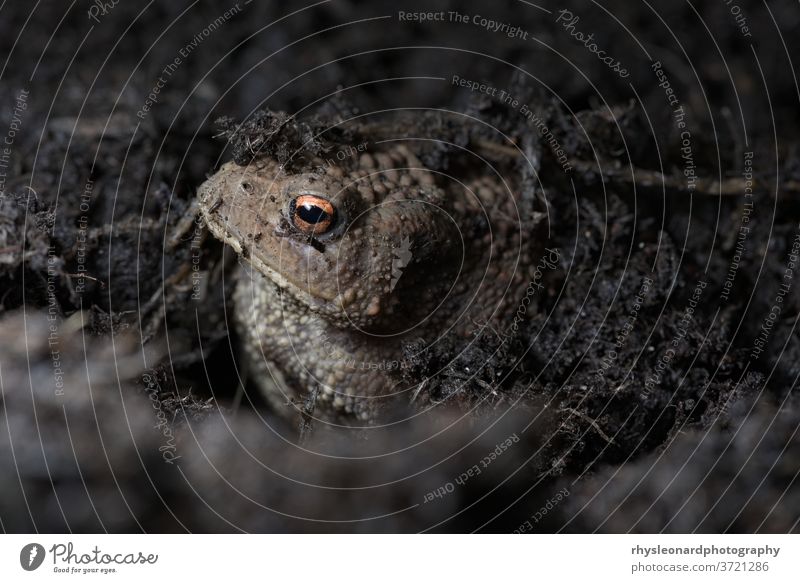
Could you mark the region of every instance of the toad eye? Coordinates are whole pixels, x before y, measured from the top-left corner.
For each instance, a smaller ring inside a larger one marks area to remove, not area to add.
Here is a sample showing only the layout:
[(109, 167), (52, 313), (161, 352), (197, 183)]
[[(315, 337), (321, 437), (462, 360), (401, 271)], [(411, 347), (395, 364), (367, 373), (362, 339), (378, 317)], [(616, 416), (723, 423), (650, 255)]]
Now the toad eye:
[(292, 223), (299, 230), (304, 233), (311, 235), (320, 235), (329, 231), (333, 225), (335, 217), (335, 210), (332, 204), (326, 199), (313, 195), (301, 195), (291, 201), (289, 211)]

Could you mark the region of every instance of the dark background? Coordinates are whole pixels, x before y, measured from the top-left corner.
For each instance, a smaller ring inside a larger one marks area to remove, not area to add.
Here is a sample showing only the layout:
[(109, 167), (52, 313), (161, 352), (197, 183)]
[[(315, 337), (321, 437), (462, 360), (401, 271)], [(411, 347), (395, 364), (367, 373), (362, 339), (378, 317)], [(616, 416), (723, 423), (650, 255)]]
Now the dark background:
[[(797, 381), (800, 281), (793, 280), (762, 356), (753, 359), (751, 349), (778, 294), (800, 218), (797, 55), (800, 11), (794, 1), (737, 1), (752, 36), (743, 36), (726, 2), (540, 2), (541, 10), (524, 2), (324, 2), (314, 6), (255, 0), (206, 37), (201, 32), (234, 4), (122, 0), (92, 21), (89, 2), (6, 3), (0, 10), (0, 139), (5, 138), (20, 90), (30, 92), (9, 152), (6, 187), (0, 199), (0, 526), (6, 531), (498, 531), (797, 532), (800, 513)], [(586, 161), (568, 181), (552, 163), (541, 168), (552, 209), (550, 243), (563, 249), (561, 270), (551, 275), (529, 332), (534, 354), (491, 406), (461, 418), (480, 398), (478, 386), (451, 393), (453, 408), (371, 437), (331, 434), (302, 450), (251, 389), (240, 392), (235, 342), (227, 327), (233, 258), (214, 241), (204, 240), (199, 254), (207, 290), (202, 303), (189, 301), (190, 288), (173, 276), (192, 264), (192, 225), (172, 244), (199, 185), (231, 152), (214, 121), (223, 115), (242, 121), (262, 107), (310, 116), (337, 94), (334, 105), (367, 111), (414, 107), (482, 111), (502, 128), (525, 124), (452, 86), (453, 74), (502, 87), (519, 87), (516, 73), (573, 159)], [(728, 301), (719, 298), (733, 261), (744, 206), (740, 188), (722, 195), (707, 181), (692, 194), (682, 186), (680, 140), (650, 61), (660, 60), (687, 114), (698, 175), (711, 181), (740, 178), (746, 151), (753, 151), (755, 185), (750, 228)], [(467, 23), (398, 23), (397, 11), (457, 10), (524, 27), (529, 40), (511, 39)], [(581, 17), (576, 26), (631, 72), (622, 80), (554, 21), (563, 8)], [(655, 281), (628, 339), (601, 380), (597, 373), (625, 323), (644, 274)], [(515, 432), (521, 439), (479, 476), (430, 503), (424, 497), (456, 479)], [(165, 83), (144, 120), (137, 116), (164, 69), (199, 34), (202, 39)], [(644, 392), (645, 382), (678, 334), (682, 339), (657, 389)], [(87, 286), (76, 291), (80, 228), (84, 219)], [(708, 284), (687, 330), (681, 320), (698, 281)], [(58, 349), (65, 393), (57, 392), (52, 350)], [(58, 317), (58, 344), (48, 344), (50, 317)], [(92, 185), (88, 214), (79, 207), (89, 179)], [(669, 177), (665, 184), (645, 180), (648, 170)], [(169, 464), (165, 450), (180, 458)]]

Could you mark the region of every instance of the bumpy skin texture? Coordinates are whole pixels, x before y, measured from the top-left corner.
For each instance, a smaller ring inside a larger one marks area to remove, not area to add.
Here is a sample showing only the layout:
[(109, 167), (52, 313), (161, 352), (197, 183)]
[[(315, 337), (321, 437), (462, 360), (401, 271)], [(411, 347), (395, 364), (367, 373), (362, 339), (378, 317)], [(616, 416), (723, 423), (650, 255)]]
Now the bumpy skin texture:
[[(199, 189), (200, 209), (212, 234), (232, 247), (244, 260), (234, 298), (236, 320), (249, 370), (276, 411), (298, 420), (302, 411), (325, 424), (376, 425), (392, 399), (410, 399), (414, 386), (404, 386), (400, 381), (404, 345), (419, 340), (428, 347), (448, 336), (463, 347), (483, 333), (507, 330), (524, 295), (534, 261), (531, 216), (521, 216), (520, 194), (507, 174), (499, 174), (477, 156), (468, 154), (457, 175), (431, 171), (414, 155), (412, 139), (367, 144), (360, 153), (345, 145), (326, 159), (312, 158), (299, 170), (288, 170), (275, 160), (261, 157), (242, 167), (229, 161)], [(295, 227), (292, 201), (309, 194), (330, 202), (335, 213), (329, 230), (312, 236)]]

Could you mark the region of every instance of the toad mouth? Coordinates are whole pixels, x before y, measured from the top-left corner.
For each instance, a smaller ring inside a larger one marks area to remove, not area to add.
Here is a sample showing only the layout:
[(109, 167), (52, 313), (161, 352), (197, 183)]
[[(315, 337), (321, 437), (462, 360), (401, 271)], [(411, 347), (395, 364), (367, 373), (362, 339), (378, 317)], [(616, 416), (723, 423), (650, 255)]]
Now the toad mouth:
[(337, 296), (334, 290), (322, 290), (314, 289), (306, 283), (301, 283), (283, 273), (267, 254), (260, 252), (255, 242), (243, 243), (246, 239), (235, 225), (229, 224), (223, 224), (213, 216), (207, 217), (207, 224), (213, 235), (231, 246), (234, 251), (248, 262), (261, 274), (283, 289), (288, 289), (298, 299), (310, 305), (333, 302)]

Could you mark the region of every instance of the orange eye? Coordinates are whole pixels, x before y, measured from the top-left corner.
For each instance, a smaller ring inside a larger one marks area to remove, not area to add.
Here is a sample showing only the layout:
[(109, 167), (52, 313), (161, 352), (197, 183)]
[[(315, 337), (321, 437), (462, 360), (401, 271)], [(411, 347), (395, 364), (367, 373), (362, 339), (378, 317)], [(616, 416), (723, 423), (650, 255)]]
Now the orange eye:
[(333, 224), (335, 216), (335, 210), (332, 204), (327, 200), (314, 195), (301, 195), (290, 202), (290, 213), (291, 219), (295, 227), (304, 233), (312, 235), (318, 235), (326, 233), (330, 229)]

